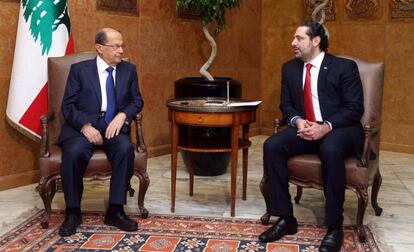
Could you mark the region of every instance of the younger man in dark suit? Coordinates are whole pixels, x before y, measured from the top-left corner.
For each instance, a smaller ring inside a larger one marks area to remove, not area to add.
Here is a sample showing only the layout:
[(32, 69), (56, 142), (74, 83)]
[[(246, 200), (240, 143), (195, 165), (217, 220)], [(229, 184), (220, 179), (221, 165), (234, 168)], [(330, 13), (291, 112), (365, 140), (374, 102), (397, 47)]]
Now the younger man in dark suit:
[(298, 225), (293, 213), (293, 209), (288, 188), (289, 178), (287, 163), (288, 158), (295, 155), (310, 153), (317, 153), (321, 159), (323, 184), (326, 201), (325, 214), (325, 224), (328, 230), (318, 251), (339, 251), (343, 242), (343, 206), (345, 194), (345, 172), (344, 159), (350, 155), (361, 153), (363, 142), (363, 130), (360, 122), (363, 112), (363, 94), (361, 81), (356, 63), (352, 61), (334, 56), (326, 53), (328, 46), (328, 37), (323, 26), (316, 22), (306, 22), (297, 28), (292, 43), (295, 59), (284, 64), (282, 68), (282, 84), (280, 108), (289, 127), (285, 130), (268, 138), (264, 144), (264, 168), (267, 172), (270, 201), (269, 211), (271, 215), (279, 216), (277, 222), (270, 228), (259, 236), (259, 240), (263, 242), (275, 241), (288, 234), (296, 234)]
[(95, 59), (85, 61), (72, 65), (68, 78), (61, 109), (65, 122), (62, 127), (59, 142), (62, 152), (62, 161), (61, 176), (66, 205), (65, 219), (59, 230), (60, 236), (69, 236), (76, 233), (76, 229), (82, 222), (80, 206), (83, 190), (83, 175), (95, 148), (102, 148), (106, 154), (112, 166), (112, 174), (110, 184), (109, 204), (105, 218), (105, 224), (115, 226), (122, 230), (131, 231), (137, 230), (137, 223), (129, 218), (125, 213), (123, 207), (126, 202), (126, 193), (133, 172), (134, 150), (129, 135), (130, 128), (129, 123), (137, 112), (141, 111), (143, 103), (138, 87), (136, 66), (122, 60), (123, 50), (123, 41), (121, 33), (111, 28), (104, 28), (96, 32), (95, 39), (95, 48), (98, 55)]

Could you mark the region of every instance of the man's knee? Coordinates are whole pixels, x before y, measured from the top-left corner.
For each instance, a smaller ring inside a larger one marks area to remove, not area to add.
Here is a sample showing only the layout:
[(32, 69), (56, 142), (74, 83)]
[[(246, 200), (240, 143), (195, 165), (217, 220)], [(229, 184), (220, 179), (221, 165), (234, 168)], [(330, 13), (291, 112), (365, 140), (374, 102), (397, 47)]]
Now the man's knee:
[(339, 146), (335, 144), (321, 144), (319, 148), (319, 156), (323, 162), (323, 160), (330, 160), (335, 159), (335, 160), (344, 158), (343, 157), (344, 153), (343, 149)]
[(284, 144), (274, 135), (265, 140), (263, 147), (264, 155), (274, 155), (283, 151), (285, 147)]
[(126, 155), (130, 155), (134, 153), (134, 148), (131, 142), (126, 142), (126, 143), (121, 145), (119, 148), (120, 153)]
[(116, 143), (115, 148), (117, 153), (121, 155), (133, 155), (134, 151), (134, 147), (129, 138), (121, 137), (120, 137)]
[(81, 147), (81, 146), (76, 145), (72, 145), (67, 147), (62, 150), (62, 159), (66, 161), (75, 160), (73, 161), (79, 160), (88, 161), (90, 158), (92, 154), (92, 152), (91, 151)]

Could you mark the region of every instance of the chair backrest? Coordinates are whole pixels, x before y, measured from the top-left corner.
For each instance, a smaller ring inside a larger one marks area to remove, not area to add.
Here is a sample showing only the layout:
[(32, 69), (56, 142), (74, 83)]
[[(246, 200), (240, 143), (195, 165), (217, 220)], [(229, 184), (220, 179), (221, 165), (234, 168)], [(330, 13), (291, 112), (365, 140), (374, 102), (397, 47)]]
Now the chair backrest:
[[(361, 121), (362, 125), (370, 124), (373, 128), (377, 130), (377, 134), (375, 134), (371, 140), (371, 159), (370, 166), (378, 166), (379, 160), (379, 151), (381, 122), (384, 79), (384, 63), (380, 62), (370, 62), (348, 56), (342, 56), (342, 57), (354, 60), (358, 66), (359, 71), (363, 87), (364, 99), (364, 113)], [(376, 172), (376, 169), (369, 169), (372, 173)], [(369, 174), (368, 177), (371, 178), (373, 174)]]
[(60, 133), (61, 127), (64, 122), (63, 116), (61, 114), (61, 105), (69, 72), (72, 64), (85, 60), (92, 59), (96, 56), (96, 52), (82, 52), (60, 57), (50, 57), (48, 60), (48, 111), (54, 114), (54, 120), (50, 121), (49, 134), (49, 142), (52, 144), (57, 144), (58, 138)]

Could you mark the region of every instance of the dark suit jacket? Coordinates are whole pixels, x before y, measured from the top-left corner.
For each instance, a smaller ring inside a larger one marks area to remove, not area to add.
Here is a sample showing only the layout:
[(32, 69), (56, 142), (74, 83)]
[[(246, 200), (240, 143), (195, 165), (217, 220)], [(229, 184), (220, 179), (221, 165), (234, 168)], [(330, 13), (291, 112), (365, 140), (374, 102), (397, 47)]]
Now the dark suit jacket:
[[(318, 78), (318, 93), (321, 112), (323, 119), (332, 123), (333, 129), (344, 127), (355, 126), (350, 128), (354, 141), (358, 144), (357, 148), (359, 153), (363, 138), (360, 120), (364, 112), (363, 101), (363, 91), (358, 69), (357, 65), (354, 61), (334, 56), (326, 53), (322, 62)], [(294, 59), (284, 64), (282, 68), (282, 80), (281, 101), (280, 108), (283, 113), (285, 122), (289, 125), (292, 118), (298, 115), (305, 119), (303, 95), (303, 74), (304, 62), (298, 59)]]
[[(59, 142), (72, 137), (81, 136), (82, 134), (80, 131), (83, 125), (90, 123), (96, 128), (100, 118), (102, 98), (96, 60), (96, 59), (83, 61), (72, 65), (69, 74), (62, 103), (61, 111), (65, 121), (62, 127)], [(129, 123), (133, 118), (137, 112), (141, 111), (144, 104), (138, 88), (138, 79), (135, 65), (123, 61), (116, 66), (116, 88), (117, 108), (118, 112), (124, 112), (127, 116), (126, 122), (121, 131), (125, 133), (129, 132)]]

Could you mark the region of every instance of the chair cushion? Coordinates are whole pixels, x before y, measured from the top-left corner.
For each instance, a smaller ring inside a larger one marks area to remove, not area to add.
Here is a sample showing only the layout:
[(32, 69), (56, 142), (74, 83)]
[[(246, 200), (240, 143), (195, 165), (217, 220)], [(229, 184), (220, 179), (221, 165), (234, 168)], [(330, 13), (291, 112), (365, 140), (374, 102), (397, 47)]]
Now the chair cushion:
[[(321, 168), (321, 164), (320, 160), (318, 156), (313, 154), (305, 154), (289, 158), (288, 163), (289, 171), (291, 180), (304, 186), (306, 185), (318, 188), (322, 188)], [(367, 186), (367, 169), (364, 167), (358, 166), (358, 159), (354, 157), (351, 157), (345, 160), (346, 173), (347, 187), (351, 186), (356, 188), (365, 187)]]
[[(111, 176), (111, 166), (103, 150), (97, 149), (94, 153), (89, 163), (84, 177), (86, 178), (96, 176), (96, 175), (103, 176)], [(61, 150), (58, 146), (54, 145), (50, 147), (50, 157), (40, 158), (40, 166), (43, 169), (40, 169), (41, 177), (45, 176), (49, 177), (50, 176), (60, 175), (61, 157)], [(147, 155), (146, 152), (138, 152), (135, 150), (134, 170), (138, 171), (142, 173), (146, 172)]]

